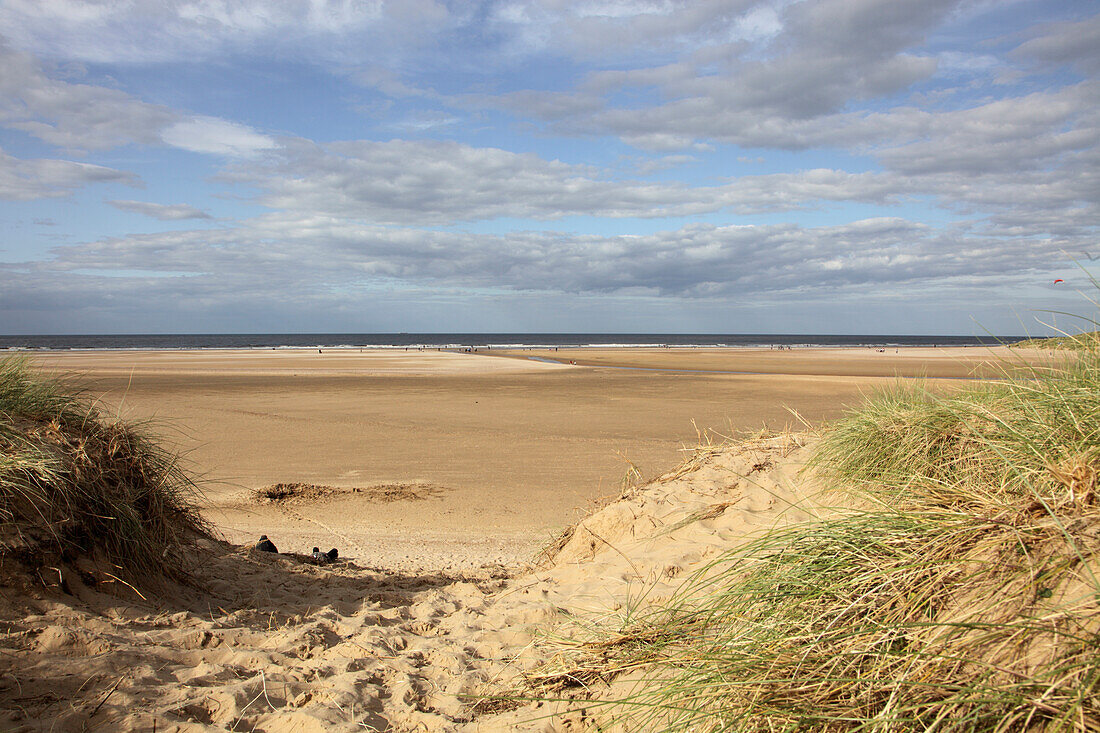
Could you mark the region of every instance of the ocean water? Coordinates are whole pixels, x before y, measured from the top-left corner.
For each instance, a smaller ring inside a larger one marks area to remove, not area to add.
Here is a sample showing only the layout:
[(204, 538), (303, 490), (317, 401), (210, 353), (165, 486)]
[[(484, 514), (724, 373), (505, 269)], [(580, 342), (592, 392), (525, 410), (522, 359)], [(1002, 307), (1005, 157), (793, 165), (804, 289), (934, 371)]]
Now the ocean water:
[(425, 347), (437, 348), (598, 347), (662, 347), (679, 348), (702, 347), (833, 347), (978, 346), (1018, 342), (1024, 336), (850, 335), (781, 334), (650, 334), (566, 333), (389, 333), (385, 334), (156, 334), (134, 335), (42, 335), (0, 336), (0, 350), (133, 350), (319, 348), (386, 348)]

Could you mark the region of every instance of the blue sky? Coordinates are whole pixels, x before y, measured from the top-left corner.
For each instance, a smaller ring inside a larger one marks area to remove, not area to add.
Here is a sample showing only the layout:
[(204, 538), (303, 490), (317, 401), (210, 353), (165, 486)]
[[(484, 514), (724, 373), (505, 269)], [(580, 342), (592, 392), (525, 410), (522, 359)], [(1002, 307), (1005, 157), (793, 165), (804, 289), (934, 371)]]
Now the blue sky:
[(1100, 262), (1100, 4), (1092, 2), (833, 0), (636, 0), (455, 2), (343, 0), (0, 0), (0, 333), (540, 331), (1020, 334), (1077, 325), (1047, 310), (1092, 314), (1091, 257)]

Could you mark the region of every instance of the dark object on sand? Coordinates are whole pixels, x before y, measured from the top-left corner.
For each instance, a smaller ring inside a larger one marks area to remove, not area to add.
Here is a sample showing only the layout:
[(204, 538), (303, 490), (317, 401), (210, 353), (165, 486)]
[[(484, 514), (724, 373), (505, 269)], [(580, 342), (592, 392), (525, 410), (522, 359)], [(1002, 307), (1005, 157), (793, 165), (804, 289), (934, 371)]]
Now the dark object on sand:
[(266, 535), (261, 535), (261, 536), (255, 548), (260, 551), (274, 553), (278, 553), (276, 546), (270, 541)]
[(338, 552), (336, 548), (332, 548), (329, 552), (321, 552), (317, 546), (312, 549), (311, 560), (317, 564), (327, 564), (335, 561), (338, 557)]

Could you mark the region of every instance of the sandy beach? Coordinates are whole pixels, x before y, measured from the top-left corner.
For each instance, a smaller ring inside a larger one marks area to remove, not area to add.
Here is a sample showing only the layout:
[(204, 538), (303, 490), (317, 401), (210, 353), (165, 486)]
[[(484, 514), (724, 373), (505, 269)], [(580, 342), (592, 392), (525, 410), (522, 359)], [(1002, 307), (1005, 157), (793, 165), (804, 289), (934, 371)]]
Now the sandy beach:
[[(131, 351), (53, 353), (34, 357), (43, 370), (67, 374), (115, 415), (149, 422), (151, 429), (183, 453), (189, 468), (205, 478), (206, 514), (228, 540), (245, 544), (266, 533), (290, 550), (338, 546), (367, 565), (405, 570), (473, 568), (491, 562), (508, 565), (527, 558), (563, 527), (576, 521), (600, 498), (618, 493), (621, 482), (653, 477), (676, 466), (706, 430), (725, 437), (759, 429), (803, 428), (797, 414), (812, 426), (839, 415), (863, 395), (904, 375), (963, 379), (1004, 349), (905, 349), (897, 354), (865, 349), (622, 349), (534, 350), (470, 353), (428, 350)], [(281, 502), (256, 501), (255, 491), (278, 484), (296, 484), (300, 495)]]
[[(952, 389), (995, 355), (1041, 362), (1046, 357), (971, 349), (883, 352), (811, 349), (771, 353), (748, 350), (591, 350), (490, 355), (442, 352), (124, 352), (35, 355), (36, 367), (71, 377), (112, 414), (151, 422), (206, 479), (202, 511), (223, 538), (201, 539), (186, 581), (150, 580), (144, 594), (89, 557), (25, 573), (14, 556), (0, 563), (6, 583), (0, 598), (0, 727), (22, 733), (120, 731), (320, 733), (330, 731), (607, 731), (584, 700), (629, 693), (638, 677), (578, 679), (555, 671), (554, 662), (579, 639), (615, 634), (624, 622), (673, 598), (685, 579), (707, 571), (720, 555), (775, 527), (829, 517), (838, 511), (815, 474), (803, 471), (819, 439), (812, 427), (859, 403), (867, 392), (911, 376), (936, 373), (935, 388)], [(340, 548), (338, 561), (315, 563), (306, 553), (312, 545)], [(766, 426), (780, 432), (764, 437), (724, 441), (723, 436)], [(278, 555), (253, 549), (261, 532), (277, 542)], [(642, 469), (626, 485), (624, 455)], [(563, 700), (497, 699), (515, 693)], [(790, 408), (810, 424), (795, 424)]]
[[(474, 568), (486, 563), (511, 564), (525, 560), (556, 533), (582, 516), (598, 499), (619, 493), (621, 482), (659, 475), (677, 465), (705, 431), (727, 436), (762, 429), (804, 428), (796, 414), (812, 425), (837, 416), (867, 393), (902, 376), (966, 377), (1006, 349), (901, 349), (899, 355), (866, 349), (627, 349), (528, 350), (469, 353), (426, 350), (285, 350), (69, 352), (34, 356), (36, 366), (69, 376), (114, 415), (143, 422), (185, 454), (187, 465), (205, 480), (205, 513), (230, 542), (247, 543), (266, 533), (289, 551), (335, 546), (364, 564), (407, 571)], [(279, 484), (293, 484), (301, 495), (277, 502), (257, 500), (254, 491)]]

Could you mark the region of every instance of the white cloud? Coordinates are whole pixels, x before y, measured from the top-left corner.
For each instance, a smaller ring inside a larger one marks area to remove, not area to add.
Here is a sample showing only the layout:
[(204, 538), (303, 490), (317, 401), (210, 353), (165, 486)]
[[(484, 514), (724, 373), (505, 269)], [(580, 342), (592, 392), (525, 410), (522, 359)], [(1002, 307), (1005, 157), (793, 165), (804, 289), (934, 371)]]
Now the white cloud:
[[(991, 39), (972, 34), (984, 12), (1008, 15), (998, 3), (876, 0), (701, 0), (502, 0), (483, 3), (215, 0), (141, 1), (8, 0), (0, 6), (0, 32), (49, 59), (129, 63), (265, 56), (323, 65), (339, 80), (360, 84), (344, 101), (382, 113), (363, 136), (388, 130), (417, 140), (314, 142), (303, 137), (279, 137), (242, 122), (169, 110), (116, 89), (81, 83), (24, 53), (0, 49), (0, 124), (76, 152), (161, 143), (227, 160), (217, 180), (244, 185), (273, 214), (212, 229), (95, 240), (24, 265), (23, 284), (78, 282), (97, 288), (86, 272), (197, 272), (185, 282), (163, 277), (151, 288), (209, 302), (246, 302), (258, 310), (271, 292), (291, 292), (311, 309), (332, 304), (320, 293), (388, 285), (416, 289), (490, 289), (602, 297), (732, 301), (747, 295), (806, 302), (883, 287), (916, 299), (925, 287), (966, 282), (1017, 284), (1095, 240), (1100, 221), (1100, 92), (1097, 80), (1100, 16), (1049, 24)], [(663, 232), (632, 237), (521, 231), (492, 236), (424, 228), (498, 219), (706, 217), (730, 224), (736, 215), (820, 209), (828, 222), (855, 209), (833, 203), (894, 207), (911, 217), (938, 205), (926, 226), (903, 218), (874, 218), (830, 227), (701, 225), (688, 219)], [(0, 152), (0, 195), (21, 200), (64, 195), (92, 182), (134, 182), (125, 172), (63, 160), (20, 160)], [(586, 144), (608, 135), (639, 148), (678, 154), (638, 165), (632, 174), (504, 148), (555, 151), (554, 135), (586, 138)], [(167, 221), (206, 216), (193, 207), (126, 200), (109, 204)], [(748, 159), (762, 175), (720, 178), (723, 160)], [(489, 110), (504, 110), (517, 125), (505, 130)], [(699, 159), (680, 171), (660, 168), (685, 162), (684, 150)], [(965, 40), (957, 34), (959, 13), (968, 13)], [(421, 139), (434, 134), (486, 144)], [(808, 157), (754, 150), (813, 151)], [(149, 285), (123, 276), (118, 288)], [(460, 114), (479, 117), (475, 131)]]
[[(495, 96), (475, 95), (461, 98), (463, 102), (508, 110), (517, 116), (547, 122), (549, 131), (565, 135), (615, 134), (630, 144), (653, 150), (684, 149), (698, 141), (720, 141), (751, 147), (800, 149), (821, 144), (849, 144), (854, 140), (843, 129), (854, 105), (899, 93), (936, 75), (938, 57), (916, 51), (927, 35), (948, 17), (959, 0), (931, 0), (919, 3), (900, 3), (889, 0), (821, 0), (817, 2), (750, 4), (717, 7), (705, 3), (677, 9), (671, 18), (643, 32), (636, 26), (615, 61), (587, 74), (572, 91), (523, 89)], [(540, 17), (525, 3), (522, 27), (539, 26)], [(602, 25), (590, 42), (606, 50), (619, 48), (604, 37)], [(618, 95), (638, 93), (645, 102), (617, 105)], [(759, 33), (751, 42), (736, 28), (756, 23)], [(643, 13), (637, 23), (648, 24), (653, 17)], [(689, 33), (682, 47), (676, 42), (680, 33)], [(580, 43), (572, 33), (567, 44)], [(632, 52), (645, 49), (645, 54), (635, 57)]]
[(734, 37), (757, 42), (773, 38), (781, 32), (783, 25), (776, 8), (768, 4), (761, 4), (751, 9), (736, 21), (736, 33)]
[(213, 117), (197, 116), (183, 121), (177, 122), (166, 128), (161, 135), (164, 142), (175, 147), (195, 152), (232, 157), (251, 157), (263, 151), (275, 148), (277, 144), (273, 138), (256, 131), (249, 126)]
[(1070, 87), (989, 102), (958, 110), (933, 112), (907, 107), (896, 108), (886, 113), (866, 115), (856, 127), (883, 142), (875, 154), (890, 168), (906, 174), (952, 171), (971, 174), (1028, 170), (1050, 166), (1063, 156), (1089, 150), (1100, 144), (1100, 115), (1096, 110), (1096, 101), (1100, 96), (1100, 83), (1085, 82)]
[[(322, 146), (303, 140), (285, 140), (286, 147), (262, 158), (240, 161), (223, 173), (223, 179), (257, 188), (257, 202), (299, 216), (314, 214), (395, 225), (442, 225), (507, 217), (547, 220), (576, 216), (619, 218), (685, 217), (722, 212), (742, 215), (826, 207), (832, 202), (897, 205), (921, 196), (951, 212), (964, 211), (978, 223), (986, 216), (1004, 217), (1010, 209), (1017, 223), (1030, 212), (1046, 223), (1052, 211), (1062, 212), (1061, 230), (1083, 231), (1096, 225), (1100, 212), (1100, 175), (1089, 154), (1097, 150), (1098, 133), (1085, 130), (1048, 135), (1040, 132), (1064, 119), (1051, 99), (1043, 98), (1023, 102), (1012, 123), (997, 126), (1001, 139), (980, 132), (986, 120), (996, 120), (1006, 109), (974, 110), (941, 119), (903, 110), (873, 121), (905, 139), (922, 132), (930, 138), (878, 149), (888, 170), (858, 173), (821, 168), (793, 172), (743, 176), (699, 187), (673, 180), (657, 182), (613, 176), (610, 171), (491, 148), (477, 148), (452, 142), (415, 141), (347, 141)], [(1049, 113), (1029, 122), (1026, 110), (1033, 106)], [(1037, 227), (1032, 233), (1041, 237), (1051, 230)]]
[(55, 159), (18, 159), (0, 150), (0, 199), (26, 201), (44, 198), (54, 198), (67, 196), (77, 189), (93, 183), (121, 183), (132, 185), (137, 184), (137, 177), (131, 173), (91, 164)]
[(598, 2), (578, 3), (567, 0), (509, 0), (504, 2), (489, 4), (488, 27), (503, 36), (505, 53), (516, 56), (553, 52), (574, 59), (637, 59), (677, 53), (685, 49), (724, 44), (742, 27), (746, 14), (759, 13), (757, 0), (711, 0), (643, 2)]
[(277, 146), (275, 139), (242, 124), (208, 116), (186, 116), (165, 107), (144, 102), (122, 91), (96, 85), (75, 83), (49, 77), (39, 62), (28, 54), (12, 51), (0, 44), (0, 125), (28, 133), (52, 145), (76, 151), (103, 150), (135, 143), (153, 145), (163, 143), (195, 152), (231, 157), (248, 157)]
[(170, 205), (130, 200), (112, 200), (105, 202), (120, 210), (136, 213), (166, 221), (197, 219), (210, 219), (210, 215), (192, 206), (185, 204), (174, 204)]
[(258, 201), (273, 209), (304, 214), (313, 213), (392, 224), (446, 224), (506, 217), (553, 219), (571, 216), (632, 217), (646, 218), (694, 215), (726, 210), (742, 213), (790, 210), (829, 201), (857, 201), (883, 203), (910, 190), (903, 181), (875, 173), (855, 174), (826, 169), (740, 178), (719, 185), (694, 187), (678, 182), (655, 182), (611, 177), (599, 169), (492, 148), (478, 148), (452, 142), (394, 140), (389, 142), (347, 141), (322, 146), (302, 140), (286, 140), (286, 149), (256, 160), (246, 160), (231, 167), (222, 178), (259, 189)]
[(1040, 27), (1036, 38), (1025, 43), (1016, 49), (1015, 55), (1022, 58), (1033, 58), (1048, 64), (1076, 66), (1085, 71), (1094, 73), (1100, 70), (1100, 13), (1083, 20), (1052, 23)]
[(208, 58), (231, 49), (262, 53), (290, 53), (314, 59), (376, 59), (386, 51), (445, 30), (466, 17), (461, 11), (451, 12), (436, 0), (403, 0), (399, 3), (387, 3), (380, 0), (99, 0), (93, 3), (76, 0), (8, 0), (0, 5), (0, 29), (17, 47), (48, 57), (72, 58), (95, 63), (137, 63), (187, 61)]
[(455, 37), (473, 38), (482, 35), (494, 39), (488, 54), (501, 53), (506, 57), (525, 57), (550, 51), (579, 59), (635, 57), (725, 43), (733, 36), (759, 38), (773, 32), (777, 23), (773, 4), (750, 0), (698, 0), (575, 2), (571, 0), (512, 0), (453, 3), (431, 0), (182, 0), (102, 0), (96, 3), (67, 0), (8, 0), (0, 6), (0, 29), (17, 47), (50, 57), (63, 57), (98, 63), (148, 63), (209, 58), (229, 50), (349, 63), (378, 63), (380, 59), (408, 61), (416, 54)]
[[(548, 232), (513, 232), (504, 236), (405, 228), (395, 229), (332, 217), (268, 215), (227, 228), (134, 235), (55, 249), (53, 260), (17, 266), (38, 273), (113, 271), (195, 272), (195, 287), (219, 286), (247, 292), (344, 288), (388, 282), (413, 287), (497, 288), (506, 291), (587, 294), (640, 293), (669, 298), (742, 298), (750, 295), (787, 294), (796, 299), (875, 288), (912, 288), (952, 278), (1009, 282), (1030, 277), (1066, 262), (1066, 242), (1000, 239), (893, 218), (861, 220), (835, 226), (805, 228), (789, 224), (750, 226), (691, 225), (646, 236), (603, 236)], [(1080, 239), (1070, 249), (1082, 249), (1088, 240)]]
[(0, 124), (26, 132), (52, 145), (71, 150), (101, 150), (133, 143), (153, 144), (159, 141), (160, 130), (173, 121), (177, 115), (167, 108), (143, 102), (121, 91), (100, 86), (81, 84), (50, 78), (43, 70), (40, 63), (28, 54), (13, 51), (0, 44)]

